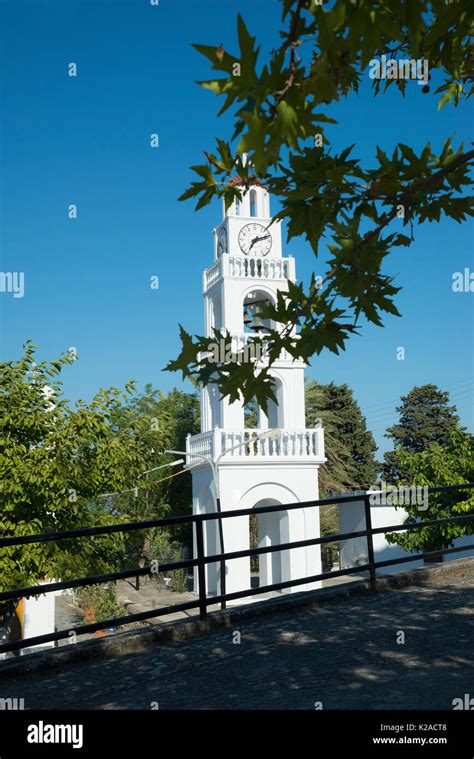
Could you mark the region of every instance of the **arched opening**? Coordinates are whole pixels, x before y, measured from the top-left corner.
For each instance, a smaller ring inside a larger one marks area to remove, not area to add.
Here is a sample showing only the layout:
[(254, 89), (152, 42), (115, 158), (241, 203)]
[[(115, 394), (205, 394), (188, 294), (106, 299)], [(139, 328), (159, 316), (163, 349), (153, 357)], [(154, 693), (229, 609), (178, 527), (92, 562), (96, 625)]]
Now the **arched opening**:
[[(257, 514), (251, 514), (249, 517), (249, 549), (255, 549), (259, 547), (259, 519)], [(260, 556), (250, 556), (250, 588), (259, 587), (260, 581)]]
[[(273, 377), (274, 381), (274, 389), (276, 400), (269, 399), (266, 414), (262, 409), (254, 397), (243, 406), (244, 429), (256, 429), (263, 430), (268, 429), (285, 428), (285, 420), (284, 386), (283, 381), (277, 377)], [(277, 441), (275, 441), (274, 446), (277, 446)]]
[(240, 216), (241, 214), (241, 204), (240, 200), (236, 200), (235, 203), (235, 214), (236, 216)]
[(245, 297), (243, 305), (243, 322), (244, 332), (248, 334), (254, 334), (263, 333), (269, 330), (272, 326), (271, 320), (259, 316), (259, 311), (264, 303), (273, 304), (273, 300), (266, 292), (259, 290), (254, 290)]
[(208, 396), (209, 398), (211, 429), (220, 428), (221, 424), (220, 411), (221, 404), (220, 403), (220, 396), (219, 391), (216, 385), (212, 384), (208, 386)]
[(263, 197), (263, 203), (264, 207), (262, 216), (264, 216), (268, 218), (270, 217), (270, 213), (269, 196), (267, 192), (264, 192)]
[(256, 217), (257, 215), (257, 194), (255, 190), (251, 190), (250, 193), (250, 216), (252, 217)]
[[(288, 512), (283, 510), (268, 513), (251, 515), (249, 521), (249, 540), (250, 548), (260, 548), (273, 546), (283, 543), (289, 542), (289, 527)], [(273, 551), (251, 558), (251, 587), (261, 587), (285, 581), (289, 576), (289, 551)], [(277, 505), (281, 504), (277, 499), (267, 498), (256, 503), (254, 507)]]
[(250, 401), (244, 405), (244, 429), (254, 429), (259, 427), (259, 407), (255, 398)]
[(274, 391), (276, 398), (276, 403), (273, 399), (269, 399), (268, 404), (268, 411), (267, 415), (269, 428), (285, 428), (284, 409), (285, 407), (283, 393), (284, 395), (283, 382), (278, 378), (274, 377)]

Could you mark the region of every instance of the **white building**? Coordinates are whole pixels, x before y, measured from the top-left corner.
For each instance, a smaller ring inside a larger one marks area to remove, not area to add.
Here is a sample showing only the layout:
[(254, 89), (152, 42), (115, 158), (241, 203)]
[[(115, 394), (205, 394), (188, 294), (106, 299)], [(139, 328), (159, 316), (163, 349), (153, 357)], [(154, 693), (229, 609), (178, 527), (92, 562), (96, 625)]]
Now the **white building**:
[[(258, 409), (258, 427), (249, 430), (245, 424), (246, 410), (241, 402), (229, 403), (228, 398), (222, 399), (216, 387), (211, 385), (204, 387), (201, 394), (201, 434), (189, 437), (187, 443), (187, 465), (200, 464), (192, 469), (194, 513), (216, 513), (216, 500), (210, 459), (217, 468), (222, 511), (268, 505), (313, 501), (318, 498), (318, 468), (324, 461), (324, 430), (305, 428), (304, 363), (283, 353), (270, 370), (276, 384), (277, 403), (270, 403), (268, 416)], [(275, 301), (278, 291), (287, 291), (287, 279), (295, 281), (295, 263), (292, 257), (283, 257), (280, 223), (271, 223), (269, 193), (263, 185), (254, 184), (240, 202), (236, 201), (223, 215), (223, 219), (214, 234), (214, 263), (204, 271), (203, 282), (205, 335), (211, 337), (213, 328), (231, 332), (234, 351), (242, 348), (256, 331), (265, 332), (265, 323), (255, 317), (259, 300)], [(259, 517), (258, 540), (261, 546), (319, 537), (319, 508), (309, 508), (269, 513)], [(321, 570), (319, 545), (260, 555), (260, 586), (318, 574)], [(249, 548), (249, 517), (222, 519), (225, 553)], [(228, 561), (226, 569), (226, 592), (231, 593), (250, 588), (250, 558), (246, 557)], [(205, 555), (220, 553), (218, 520), (205, 521)], [(212, 594), (220, 592), (220, 570), (218, 562), (207, 565), (207, 592)], [(291, 589), (295, 593), (321, 584), (301, 584)], [(276, 429), (275, 437), (257, 438), (268, 429)], [(253, 361), (257, 372), (266, 360)]]
[[(382, 499), (372, 499), (370, 507), (371, 522), (374, 529), (404, 524), (410, 515), (402, 506), (385, 505), (377, 501)], [(364, 500), (350, 502), (346, 504), (338, 503), (340, 533), (348, 533), (366, 530)], [(365, 536), (340, 541), (340, 563), (342, 569), (357, 566), (368, 562), (367, 540)], [(399, 544), (388, 543), (384, 533), (378, 533), (373, 536), (373, 545), (375, 562), (392, 561), (413, 556), (413, 552), (405, 551)], [(389, 574), (424, 567), (423, 559), (414, 561), (397, 563), (377, 568), (377, 574)], [(445, 555), (442, 561), (447, 561), (469, 557), (474, 555), (474, 551), (466, 549), (466, 551)], [(472, 536), (468, 535), (453, 540), (453, 547), (469, 546), (472, 542)], [(384, 495), (382, 491), (374, 489), (366, 491), (367, 495)]]

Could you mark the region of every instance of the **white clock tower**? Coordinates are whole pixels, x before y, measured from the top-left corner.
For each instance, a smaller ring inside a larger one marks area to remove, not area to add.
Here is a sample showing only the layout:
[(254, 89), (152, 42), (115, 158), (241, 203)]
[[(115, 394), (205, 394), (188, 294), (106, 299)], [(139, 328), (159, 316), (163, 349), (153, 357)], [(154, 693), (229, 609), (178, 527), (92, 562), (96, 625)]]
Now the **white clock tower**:
[[(228, 398), (221, 398), (217, 388), (211, 385), (204, 387), (201, 394), (201, 434), (189, 436), (187, 442), (188, 466), (198, 464), (193, 470), (193, 513), (212, 513), (216, 511), (216, 494), (211, 460), (218, 475), (218, 494), (222, 511), (260, 506), (312, 501), (318, 499), (318, 467), (325, 462), (323, 428), (305, 429), (304, 363), (283, 352), (271, 368), (278, 403), (270, 402), (267, 416), (259, 407), (245, 408), (241, 402), (229, 403)], [(214, 328), (231, 333), (233, 350), (242, 350), (253, 334), (264, 335), (267, 324), (256, 316), (259, 302), (267, 300), (275, 302), (278, 291), (287, 291), (287, 280), (295, 281), (295, 263), (293, 257), (282, 257), (281, 229), (279, 221), (271, 224), (269, 193), (263, 185), (256, 183), (224, 213), (223, 220), (214, 233), (214, 263), (204, 271), (203, 282), (205, 334), (212, 338)], [(260, 547), (319, 537), (319, 510), (316, 506), (289, 511), (283, 510), (258, 516), (258, 542)], [(313, 546), (263, 554), (259, 558), (259, 586), (318, 574), (321, 570), (320, 546)], [(222, 519), (223, 540), (225, 553), (249, 548), (249, 517)], [(226, 593), (250, 589), (250, 558), (232, 559), (226, 563)], [(221, 552), (218, 520), (207, 520), (204, 524), (206, 556)], [(207, 564), (207, 592), (220, 593), (220, 564)], [(320, 585), (314, 583), (291, 588), (295, 592)], [(256, 372), (266, 361), (252, 358)], [(260, 437), (269, 429), (275, 429), (275, 435)]]

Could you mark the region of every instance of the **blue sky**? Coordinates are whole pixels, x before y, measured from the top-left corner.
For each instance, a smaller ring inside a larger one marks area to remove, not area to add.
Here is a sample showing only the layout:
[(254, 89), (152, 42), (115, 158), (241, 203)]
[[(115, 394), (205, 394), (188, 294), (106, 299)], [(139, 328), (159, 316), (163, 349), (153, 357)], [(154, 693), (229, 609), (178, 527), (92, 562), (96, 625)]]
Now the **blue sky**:
[[(194, 83), (211, 76), (206, 61), (190, 47), (192, 42), (219, 44), (236, 53), (235, 15), (240, 10), (251, 32), (261, 39), (264, 56), (277, 42), (281, 6), (272, 0), (162, 0), (156, 8), (146, 0), (0, 0), (0, 85), (1, 101), (0, 270), (25, 272), (25, 295), (21, 300), (0, 292), (1, 361), (19, 357), (22, 343), (29, 337), (40, 347), (39, 357), (51, 359), (74, 345), (81, 359), (63, 373), (68, 398), (90, 398), (99, 387), (122, 386), (130, 379), (168, 389), (182, 384), (179, 376), (161, 370), (178, 353), (178, 321), (193, 333), (202, 331), (201, 271), (212, 262), (212, 228), (222, 219), (219, 202), (195, 214), (192, 202), (176, 202), (191, 180), (190, 164), (201, 162), (202, 150), (213, 148), (214, 136), (230, 136), (230, 119), (216, 119), (219, 101)], [(473, 350), (472, 293), (452, 293), (452, 273), (473, 266), (472, 225), (445, 221), (417, 228), (413, 247), (397, 249), (385, 266), (403, 288), (396, 301), (403, 318), (387, 317), (385, 329), (367, 326), (342, 355), (321, 354), (308, 369), (308, 376), (323, 382), (349, 383), (382, 449), (388, 448), (382, 432), (393, 420), (398, 399), (416, 384), (432, 382), (450, 391), (465, 425), (472, 428)], [(336, 150), (355, 142), (354, 155), (368, 160), (377, 144), (390, 151), (399, 140), (419, 149), (429, 140), (437, 151), (449, 134), (468, 144), (472, 133), (472, 107), (437, 109), (437, 98), (410, 82), (405, 100), (392, 87), (384, 97), (373, 98), (366, 81), (359, 96), (343, 101), (331, 114), (341, 122), (326, 132)], [(313, 267), (322, 274), (325, 269), (303, 241), (291, 241), (284, 251), (296, 257), (298, 277), (307, 279)], [(159, 133), (160, 148), (150, 149), (150, 133)], [(78, 219), (68, 220), (67, 207), (77, 203)], [(66, 76), (69, 62), (78, 64), (78, 77)], [(160, 290), (149, 289), (152, 275), (159, 276)], [(406, 360), (396, 361), (396, 348), (405, 347)]]

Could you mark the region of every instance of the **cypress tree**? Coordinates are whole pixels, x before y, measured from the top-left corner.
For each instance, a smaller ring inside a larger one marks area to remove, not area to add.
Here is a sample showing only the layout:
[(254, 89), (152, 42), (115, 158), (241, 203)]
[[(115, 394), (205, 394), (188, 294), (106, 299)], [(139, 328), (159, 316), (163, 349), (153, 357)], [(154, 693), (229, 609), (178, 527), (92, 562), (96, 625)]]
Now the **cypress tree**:
[(443, 447), (448, 445), (451, 435), (459, 426), (459, 420), (455, 406), (449, 404), (449, 392), (441, 391), (436, 385), (430, 384), (416, 386), (405, 396), (401, 396), (401, 404), (396, 410), (399, 415), (399, 422), (388, 428), (385, 436), (393, 441), (395, 450), (386, 453), (384, 457), (383, 472), (384, 479), (391, 483), (406, 479), (410, 473), (401, 465), (396, 452), (401, 450), (411, 453), (420, 453), (428, 449), (431, 444), (436, 444)]

